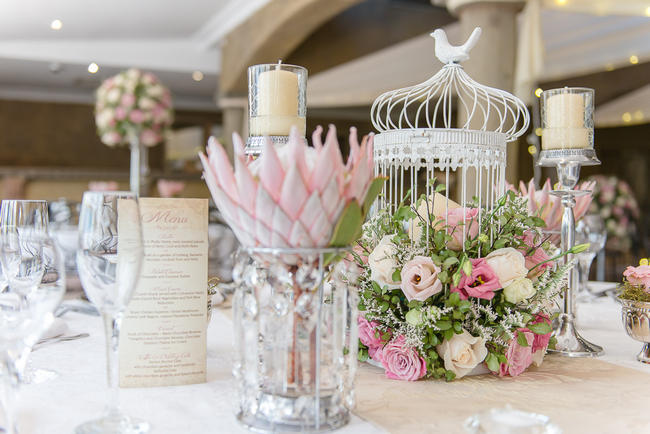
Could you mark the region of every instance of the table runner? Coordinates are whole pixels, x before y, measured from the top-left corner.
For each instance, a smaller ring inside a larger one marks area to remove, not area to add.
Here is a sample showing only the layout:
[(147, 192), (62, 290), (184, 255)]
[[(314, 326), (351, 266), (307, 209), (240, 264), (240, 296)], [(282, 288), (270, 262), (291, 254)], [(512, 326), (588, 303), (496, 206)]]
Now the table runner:
[(595, 359), (574, 359), (557, 356), (548, 356), (541, 367), (533, 368), (516, 378), (499, 378), (490, 374), (468, 377), (449, 383), (442, 381), (403, 382), (386, 379), (382, 370), (365, 364), (358, 370), (357, 385), (357, 406), (355, 413), (367, 421), (392, 433), (438, 432), (443, 433), (463, 433), (462, 421), (474, 413), (509, 404), (518, 409), (545, 414), (566, 433), (637, 433), (650, 432), (650, 412), (647, 407), (650, 396), (650, 375)]

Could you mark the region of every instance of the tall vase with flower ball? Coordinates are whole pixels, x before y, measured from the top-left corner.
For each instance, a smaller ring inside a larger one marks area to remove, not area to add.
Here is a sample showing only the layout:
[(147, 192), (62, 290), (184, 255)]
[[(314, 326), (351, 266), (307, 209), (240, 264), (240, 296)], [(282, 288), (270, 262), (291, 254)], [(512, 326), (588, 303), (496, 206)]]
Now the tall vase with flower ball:
[(148, 149), (162, 142), (173, 121), (173, 111), (170, 91), (151, 73), (131, 68), (105, 80), (96, 92), (95, 119), (98, 133), (102, 142), (111, 147), (129, 145), (131, 154), (130, 163), (130, 190), (140, 195), (147, 195), (149, 188), (149, 180)]

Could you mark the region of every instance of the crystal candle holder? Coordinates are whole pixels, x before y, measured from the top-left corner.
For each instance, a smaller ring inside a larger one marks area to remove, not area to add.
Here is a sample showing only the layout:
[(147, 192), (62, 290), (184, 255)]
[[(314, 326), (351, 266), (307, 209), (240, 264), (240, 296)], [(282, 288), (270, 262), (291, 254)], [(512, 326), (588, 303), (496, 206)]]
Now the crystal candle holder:
[(249, 147), (259, 149), (262, 143), (263, 138), (267, 136), (277, 143), (285, 142), (292, 126), (296, 126), (301, 136), (305, 136), (306, 124), (306, 95), (307, 71), (304, 67), (279, 63), (275, 64), (265, 64), (255, 65), (248, 68), (249, 124)]
[(346, 424), (354, 401), (353, 383), (356, 370), (358, 346), (357, 327), (357, 308), (358, 298), (356, 287), (344, 281), (351, 272), (343, 267), (347, 262), (328, 261), (333, 255), (337, 256), (346, 252), (339, 249), (298, 249), (242, 248), (237, 256), (233, 276), (238, 285), (233, 301), (234, 338), (235, 354), (233, 372), (238, 388), (238, 420), (252, 430), (266, 432), (315, 432), (335, 429)]

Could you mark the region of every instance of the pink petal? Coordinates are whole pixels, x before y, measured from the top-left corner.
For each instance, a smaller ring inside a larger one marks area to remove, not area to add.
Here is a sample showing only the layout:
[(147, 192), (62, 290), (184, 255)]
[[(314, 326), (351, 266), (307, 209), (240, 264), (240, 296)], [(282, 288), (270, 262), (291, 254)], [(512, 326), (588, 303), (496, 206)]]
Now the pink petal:
[(346, 166), (347, 170), (350, 170), (353, 166), (357, 164), (359, 158), (361, 158), (362, 152), (361, 152), (357, 137), (357, 129), (354, 127), (350, 127), (349, 142), (350, 149), (348, 159)]
[(300, 220), (305, 227), (310, 230), (314, 223), (320, 215), (324, 215), (326, 214), (324, 210), (320, 201), (320, 197), (317, 191), (314, 191), (306, 202), (304, 206), (300, 216)]
[(313, 243), (311, 239), (305, 229), (299, 221), (295, 221), (289, 237), (289, 244), (293, 247), (313, 247)]
[(273, 211), (277, 205), (276, 203), (265, 190), (264, 188), (257, 188), (256, 208), (255, 215), (257, 219), (261, 221), (269, 228), (273, 228)]
[(295, 162), (295, 164), (298, 168), (304, 184), (309, 180), (310, 173), (305, 158), (305, 146), (304, 139), (299, 135), (297, 127), (293, 126), (292, 125), (290, 138), (288, 144), (289, 148), (290, 162)]
[(273, 232), (281, 236), (284, 240), (288, 240), (292, 229), (293, 223), (286, 215), (281, 209), (280, 207), (276, 207), (273, 213), (273, 223), (271, 227)]
[(209, 157), (209, 161), (217, 178), (219, 185), (234, 202), (238, 202), (236, 184), (232, 167), (228, 156), (221, 144), (213, 137), (210, 137), (208, 141)]
[(235, 160), (235, 176), (240, 204), (249, 214), (256, 215), (255, 208), (255, 201), (257, 194), (257, 183), (247, 167), (240, 158), (236, 157)]
[(243, 161), (247, 160), (246, 159), (245, 150), (245, 146), (241, 138), (237, 132), (233, 132), (232, 137), (232, 139), (234, 151), (235, 156), (239, 158)]
[(261, 166), (259, 176), (261, 183), (276, 203), (279, 201), (284, 178), (284, 170), (278, 156), (274, 146), (269, 139), (267, 140), (264, 146), (260, 159)]
[(328, 237), (333, 229), (333, 224), (329, 222), (325, 214), (320, 214), (312, 226), (309, 231), (310, 236), (312, 240), (316, 241), (320, 240), (327, 235)]
[(322, 126), (318, 125), (312, 135), (312, 141), (313, 147), (319, 151), (321, 150), (323, 146), (321, 138), (323, 129)]
[(309, 196), (309, 194), (297, 167), (298, 166), (292, 165), (284, 181), (279, 205), (285, 212), (291, 220), (297, 220), (303, 207)]
[(255, 230), (256, 238), (261, 246), (273, 246), (272, 241), (272, 233), (270, 229), (260, 220), (256, 220), (255, 225)]
[(329, 218), (330, 217), (338, 204), (342, 199), (338, 188), (336, 179), (330, 178), (325, 188), (321, 193), (321, 203), (327, 214)]

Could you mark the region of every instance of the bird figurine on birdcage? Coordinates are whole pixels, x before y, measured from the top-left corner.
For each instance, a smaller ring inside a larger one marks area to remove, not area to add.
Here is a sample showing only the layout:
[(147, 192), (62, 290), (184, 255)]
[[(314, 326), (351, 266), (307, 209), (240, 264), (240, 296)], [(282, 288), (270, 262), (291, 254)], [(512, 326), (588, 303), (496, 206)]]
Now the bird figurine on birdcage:
[(456, 199), (465, 207), (471, 200), (480, 209), (490, 211), (505, 191), (506, 144), (515, 140), (528, 129), (529, 115), (524, 102), (508, 92), (477, 83), (464, 70), (460, 62), (469, 59), (469, 51), (476, 45), (482, 30), (477, 27), (462, 46), (451, 46), (443, 29), (437, 29), (431, 35), (435, 40), (435, 54), (444, 65), (439, 72), (423, 83), (383, 93), (374, 102), (371, 109), (371, 121), (379, 132), (374, 139), (375, 173), (389, 177), (377, 205), (379, 209), (388, 208), (393, 212), (404, 198), (414, 204), (420, 192), (432, 198), (435, 188), (429, 181), (434, 178), (444, 186), (445, 215), (450, 208), (458, 205), (450, 199), (452, 180), (456, 188)]

